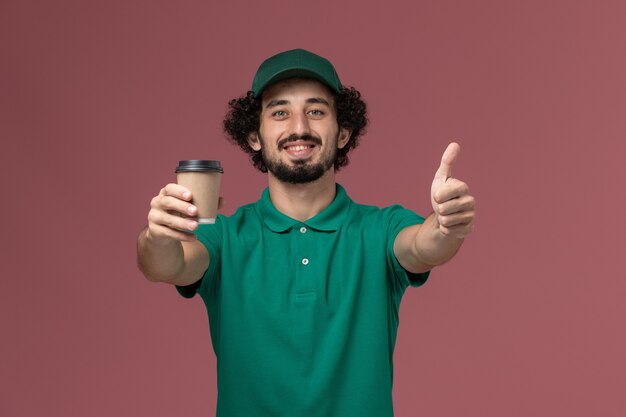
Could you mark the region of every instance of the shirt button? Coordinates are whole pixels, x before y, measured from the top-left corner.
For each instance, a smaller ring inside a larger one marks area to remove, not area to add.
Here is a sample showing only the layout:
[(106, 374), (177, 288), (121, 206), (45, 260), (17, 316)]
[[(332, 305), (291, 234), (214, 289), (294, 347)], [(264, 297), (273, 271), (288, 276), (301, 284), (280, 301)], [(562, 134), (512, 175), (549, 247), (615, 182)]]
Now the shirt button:
[(304, 226), (300, 228), (300, 232), (304, 234), (304, 232), (305, 234), (307, 230), (306, 227), (304, 227)]
[(302, 260), (302, 264), (304, 265), (308, 265), (309, 261), (307, 258), (303, 258)]

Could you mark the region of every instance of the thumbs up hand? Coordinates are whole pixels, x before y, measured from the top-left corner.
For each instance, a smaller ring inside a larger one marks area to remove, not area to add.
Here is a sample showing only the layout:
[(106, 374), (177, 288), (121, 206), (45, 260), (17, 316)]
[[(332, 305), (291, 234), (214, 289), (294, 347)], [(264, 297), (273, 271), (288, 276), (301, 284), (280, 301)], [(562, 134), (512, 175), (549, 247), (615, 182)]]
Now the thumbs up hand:
[(465, 237), (473, 231), (475, 214), (475, 200), (469, 193), (469, 189), (466, 183), (452, 177), (452, 169), (454, 164), (460, 153), (460, 146), (456, 143), (450, 143), (442, 157), (441, 163), (434, 177), (431, 188), (431, 202), (438, 225), (439, 230), (445, 237), (455, 237), (461, 239)]

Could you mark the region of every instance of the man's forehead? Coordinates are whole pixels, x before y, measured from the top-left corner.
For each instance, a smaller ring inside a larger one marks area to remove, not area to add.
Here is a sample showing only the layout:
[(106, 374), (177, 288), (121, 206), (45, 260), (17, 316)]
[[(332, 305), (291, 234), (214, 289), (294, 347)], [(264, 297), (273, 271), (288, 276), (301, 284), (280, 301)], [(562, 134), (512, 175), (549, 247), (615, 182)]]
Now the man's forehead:
[(312, 79), (293, 78), (280, 81), (268, 87), (262, 94), (263, 107), (270, 101), (277, 100), (289, 100), (288, 97), (298, 95), (303, 95), (305, 100), (309, 98), (324, 98), (328, 103), (332, 103), (334, 100), (334, 96), (328, 87), (319, 81)]

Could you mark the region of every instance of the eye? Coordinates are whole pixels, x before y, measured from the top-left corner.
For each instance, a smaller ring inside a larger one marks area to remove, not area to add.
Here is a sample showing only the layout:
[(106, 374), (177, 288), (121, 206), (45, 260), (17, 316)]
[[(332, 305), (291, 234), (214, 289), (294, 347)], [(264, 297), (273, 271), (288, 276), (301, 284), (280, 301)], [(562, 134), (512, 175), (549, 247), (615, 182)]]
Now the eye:
[(324, 116), (325, 112), (319, 109), (313, 109), (306, 112), (310, 115), (318, 118)]
[(277, 118), (279, 119), (284, 118), (287, 116), (287, 112), (283, 110), (278, 110), (272, 113), (272, 117)]

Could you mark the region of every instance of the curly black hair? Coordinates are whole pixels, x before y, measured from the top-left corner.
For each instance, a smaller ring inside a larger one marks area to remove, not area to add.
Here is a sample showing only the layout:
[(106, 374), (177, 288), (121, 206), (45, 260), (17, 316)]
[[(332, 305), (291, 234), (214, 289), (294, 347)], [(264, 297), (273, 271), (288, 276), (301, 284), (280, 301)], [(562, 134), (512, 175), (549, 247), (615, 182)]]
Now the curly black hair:
[[(253, 165), (262, 172), (268, 172), (262, 158), (261, 151), (255, 151), (248, 143), (249, 133), (259, 132), (260, 127), (261, 97), (256, 97), (252, 91), (248, 91), (246, 95), (230, 100), (228, 104), (229, 109), (223, 121), (223, 128), (230, 141), (237, 145), (244, 151), (249, 154)], [(333, 93), (334, 97), (338, 127), (350, 130), (351, 134), (349, 141), (343, 148), (337, 150), (337, 156), (334, 166), (336, 171), (345, 166), (349, 163), (348, 152), (358, 145), (361, 135), (365, 133), (365, 129), (368, 123), (366, 103), (362, 100), (360, 92), (352, 87), (341, 87), (341, 93)]]

